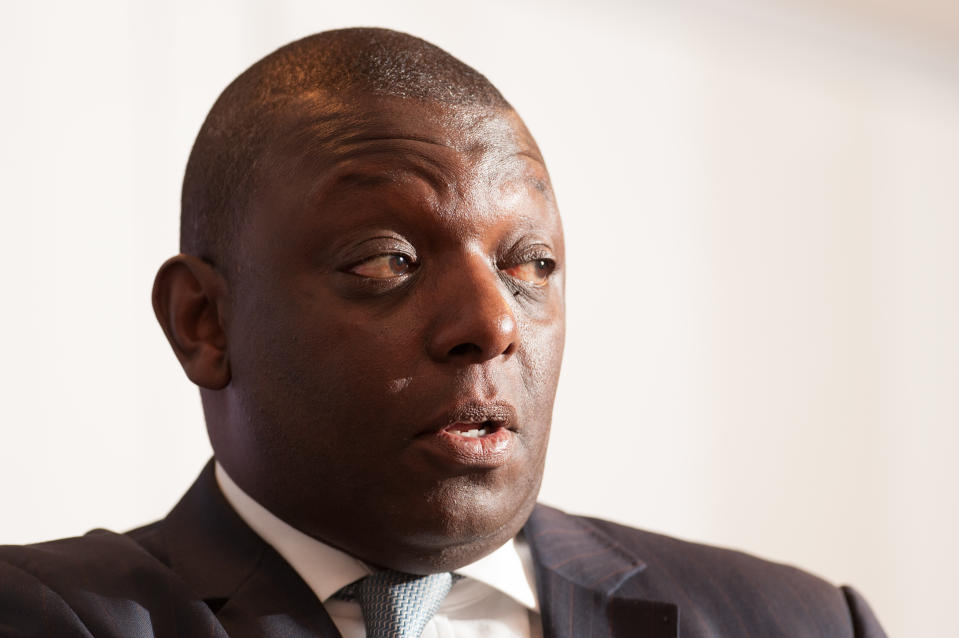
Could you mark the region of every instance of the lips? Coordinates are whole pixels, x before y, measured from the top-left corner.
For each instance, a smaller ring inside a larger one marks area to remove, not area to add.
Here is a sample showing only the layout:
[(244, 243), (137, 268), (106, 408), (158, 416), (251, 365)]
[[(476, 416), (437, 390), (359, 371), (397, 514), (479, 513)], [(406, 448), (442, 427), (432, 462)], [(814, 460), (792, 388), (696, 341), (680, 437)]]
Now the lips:
[(438, 419), (433, 427), (414, 438), (414, 442), (426, 455), (442, 466), (454, 471), (492, 469), (507, 464), (512, 454), (515, 438), (516, 410), (507, 402), (466, 402), (457, 406)]

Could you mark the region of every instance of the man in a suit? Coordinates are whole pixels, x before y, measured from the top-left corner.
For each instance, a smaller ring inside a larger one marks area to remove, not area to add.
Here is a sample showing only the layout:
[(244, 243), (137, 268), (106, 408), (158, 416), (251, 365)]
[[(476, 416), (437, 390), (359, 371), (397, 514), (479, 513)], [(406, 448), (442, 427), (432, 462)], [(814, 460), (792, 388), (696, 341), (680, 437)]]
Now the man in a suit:
[(883, 636), (864, 599), (793, 568), (536, 506), (564, 338), (564, 250), (559, 215), (542, 156), (520, 118), (485, 77), (423, 40), (386, 30), (356, 29), (323, 33), (289, 44), (250, 67), (221, 94), (198, 135), (184, 176), (180, 253), (162, 265), (153, 288), (155, 312), (181, 365), (200, 391), (215, 458), (166, 519), (123, 535), (99, 529), (81, 538), (0, 550), (0, 636), (205, 636), (329, 637), (702, 636)]

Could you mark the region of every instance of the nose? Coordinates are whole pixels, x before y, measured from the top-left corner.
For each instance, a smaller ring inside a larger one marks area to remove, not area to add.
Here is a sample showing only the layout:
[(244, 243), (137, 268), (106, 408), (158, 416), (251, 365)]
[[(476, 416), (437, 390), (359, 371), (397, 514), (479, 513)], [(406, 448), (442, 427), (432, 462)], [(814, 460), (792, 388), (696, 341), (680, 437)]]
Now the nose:
[(477, 256), (466, 268), (458, 269), (444, 278), (436, 293), (437, 311), (427, 345), (430, 357), (438, 362), (463, 363), (480, 363), (502, 355), (509, 357), (517, 348), (518, 330), (513, 305), (513, 296), (502, 281), (498, 272), (489, 262)]

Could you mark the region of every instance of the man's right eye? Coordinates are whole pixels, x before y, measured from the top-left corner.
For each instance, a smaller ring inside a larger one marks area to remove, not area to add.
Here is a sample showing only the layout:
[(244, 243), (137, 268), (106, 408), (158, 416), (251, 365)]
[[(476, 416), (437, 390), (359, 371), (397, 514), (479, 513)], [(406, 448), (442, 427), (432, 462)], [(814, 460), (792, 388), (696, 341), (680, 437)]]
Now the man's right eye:
[(360, 263), (349, 269), (350, 273), (369, 278), (378, 279), (387, 279), (399, 277), (410, 273), (418, 266), (409, 256), (395, 253), (375, 256)]

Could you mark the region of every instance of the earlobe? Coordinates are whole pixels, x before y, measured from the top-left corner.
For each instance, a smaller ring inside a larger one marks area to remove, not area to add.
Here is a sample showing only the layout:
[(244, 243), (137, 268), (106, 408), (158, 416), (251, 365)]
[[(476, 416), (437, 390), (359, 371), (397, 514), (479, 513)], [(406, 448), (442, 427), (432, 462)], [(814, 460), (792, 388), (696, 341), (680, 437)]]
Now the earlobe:
[(192, 255), (181, 254), (167, 260), (160, 268), (155, 279), (152, 296), (155, 314), (169, 342), (189, 379), (201, 387), (216, 390), (224, 388), (231, 381), (227, 349), (227, 336), (224, 328), (227, 300), (226, 285), (223, 279), (211, 265)]

